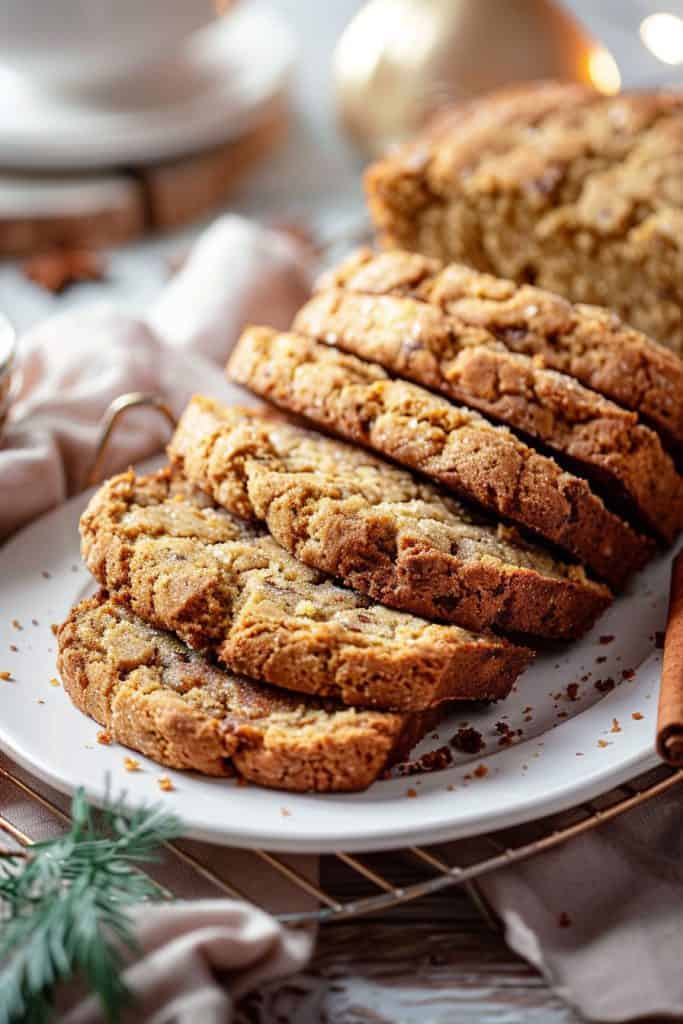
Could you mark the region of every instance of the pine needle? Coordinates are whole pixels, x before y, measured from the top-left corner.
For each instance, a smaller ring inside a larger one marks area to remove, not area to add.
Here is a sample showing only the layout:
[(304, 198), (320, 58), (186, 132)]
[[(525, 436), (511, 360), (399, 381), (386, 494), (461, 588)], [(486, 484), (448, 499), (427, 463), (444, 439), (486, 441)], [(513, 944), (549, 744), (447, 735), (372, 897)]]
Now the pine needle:
[(154, 861), (160, 844), (181, 835), (179, 819), (155, 806), (125, 814), (120, 804), (109, 804), (102, 812), (94, 812), (80, 789), (72, 800), (72, 825), (67, 835), (35, 845), (20, 855), (0, 857), (0, 1024), (16, 1024), (23, 1021), (39, 1024), (51, 1020), (54, 995), (58, 984), (79, 976), (99, 998), (106, 1018), (115, 1023), (132, 998), (121, 976), (129, 955), (136, 950), (129, 909), (139, 902), (161, 899), (164, 892), (135, 866)]

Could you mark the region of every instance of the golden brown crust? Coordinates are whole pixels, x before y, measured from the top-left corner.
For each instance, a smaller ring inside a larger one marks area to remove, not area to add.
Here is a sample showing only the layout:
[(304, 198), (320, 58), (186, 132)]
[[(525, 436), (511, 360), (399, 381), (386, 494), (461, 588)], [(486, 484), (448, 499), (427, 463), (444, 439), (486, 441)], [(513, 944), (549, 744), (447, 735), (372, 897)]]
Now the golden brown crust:
[[(532, 357), (510, 353), (483, 316), (473, 323), (421, 298), (440, 292), (442, 280), (468, 275), (472, 292), (481, 276), (457, 265), (416, 282), (416, 256), (398, 251), (381, 255), (361, 254), (341, 267), (335, 277), (346, 287), (327, 287), (308, 302), (295, 318), (294, 329), (319, 338), (476, 409), (560, 454), (572, 468), (589, 478), (621, 510), (669, 543), (683, 526), (683, 481), (656, 434), (638, 422), (637, 414), (625, 410), (567, 376), (539, 365)], [(603, 336), (599, 319), (577, 314), (582, 320), (585, 346), (596, 352)], [(405, 262), (405, 284), (398, 284), (401, 265)], [(381, 291), (382, 267), (386, 270), (386, 289)], [(364, 271), (372, 293), (363, 288)]]
[(103, 592), (78, 604), (58, 630), (59, 668), (64, 686), (74, 704), (105, 727), (111, 738), (169, 767), (195, 770), (213, 776), (233, 775), (233, 769), (257, 784), (292, 791), (352, 791), (367, 788), (391, 762), (405, 756), (426, 730), (436, 724), (438, 712), (411, 715), (345, 708), (341, 705), (297, 696), (231, 673), (212, 664), (205, 656), (189, 649), (170, 634), (149, 626)]
[(365, 176), (371, 213), (388, 246), (410, 249), (448, 260), (456, 259), (482, 270), (542, 286), (579, 302), (595, 303), (616, 310), (626, 320), (680, 353), (683, 345), (683, 289), (680, 282), (683, 263), (683, 99), (680, 93), (649, 93), (605, 97), (571, 86), (548, 84), (484, 96), (443, 116), (416, 141), (373, 165)]
[(227, 509), (245, 517), (265, 521), (273, 537), (302, 562), (336, 576), (355, 589), (384, 604), (425, 617), (453, 622), (466, 628), (498, 630), (554, 638), (571, 638), (587, 630), (612, 599), (608, 589), (587, 579), (581, 567), (563, 564), (542, 549), (527, 543), (512, 529), (490, 524), (428, 484), (360, 449), (306, 430), (258, 410), (221, 406), (213, 400), (196, 396), (185, 410), (169, 447), (169, 456), (189, 479)]
[(251, 328), (243, 333), (227, 368), (232, 377), (261, 396), (340, 435), (375, 449), (409, 468), (419, 470), (467, 498), (531, 530), (572, 553), (616, 588), (622, 584), (630, 572), (642, 566), (653, 551), (653, 545), (607, 509), (586, 482), (560, 469), (554, 461), (529, 448), (503, 427), (495, 427), (474, 411), (455, 406), (413, 384), (389, 379), (383, 369), (294, 333), (281, 334), (266, 328)]
[(636, 412), (659, 433), (666, 446), (683, 452), (683, 361), (661, 345), (623, 323), (616, 315), (597, 307), (572, 304), (548, 291), (485, 274), (459, 264), (449, 264), (414, 253), (395, 251), (378, 254), (363, 248), (320, 280), (321, 287), (342, 287), (359, 293), (378, 294), (388, 293), (423, 300), (445, 313), (466, 337), (489, 345), (492, 338), (508, 351), (533, 357), (536, 365), (562, 372), (623, 407)]
[(249, 526), (215, 505), (178, 475), (165, 471), (139, 479), (131, 472), (112, 478), (94, 496), (81, 519), (82, 548), (87, 565), (99, 582), (149, 624), (173, 631), (194, 649), (208, 649), (233, 670), (296, 691), (334, 697), (344, 703), (404, 710), (420, 710), (450, 699), (497, 699), (507, 694), (518, 673), (528, 664), (532, 652), (493, 636), (478, 635), (453, 626), (436, 624), (370, 603), (366, 598), (341, 588), (294, 559), (261, 530)]

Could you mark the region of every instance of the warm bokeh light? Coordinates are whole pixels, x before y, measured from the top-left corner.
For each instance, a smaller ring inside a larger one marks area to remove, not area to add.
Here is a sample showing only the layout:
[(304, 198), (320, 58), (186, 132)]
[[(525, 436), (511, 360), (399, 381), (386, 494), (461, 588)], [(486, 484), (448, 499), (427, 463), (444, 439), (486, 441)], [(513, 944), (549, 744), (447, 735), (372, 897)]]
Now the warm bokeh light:
[(597, 90), (604, 94), (611, 95), (618, 93), (621, 86), (621, 76), (616, 62), (610, 53), (601, 46), (591, 51), (588, 57), (588, 74), (591, 82)]
[(683, 19), (673, 14), (667, 13), (657, 13), (647, 17), (641, 22), (640, 29), (641, 39), (645, 45), (656, 58), (665, 63), (673, 65), (683, 63)]

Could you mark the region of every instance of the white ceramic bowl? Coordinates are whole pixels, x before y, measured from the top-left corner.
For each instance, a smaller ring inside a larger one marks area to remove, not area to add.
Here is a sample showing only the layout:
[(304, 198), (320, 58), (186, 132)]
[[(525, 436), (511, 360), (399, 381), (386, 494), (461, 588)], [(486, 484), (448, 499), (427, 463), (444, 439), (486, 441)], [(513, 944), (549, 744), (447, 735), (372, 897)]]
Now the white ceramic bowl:
[(144, 69), (147, 65), (175, 52), (189, 35), (216, 17), (215, 0), (0, 0), (0, 63), (33, 81), (41, 87), (80, 89), (112, 83)]

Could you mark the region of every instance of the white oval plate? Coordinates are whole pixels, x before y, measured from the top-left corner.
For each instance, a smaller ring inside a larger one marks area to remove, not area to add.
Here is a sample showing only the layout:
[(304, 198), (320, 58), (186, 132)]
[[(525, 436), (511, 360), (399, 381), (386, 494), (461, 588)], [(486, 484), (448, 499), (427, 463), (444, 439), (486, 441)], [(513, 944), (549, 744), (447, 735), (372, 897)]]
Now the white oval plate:
[(142, 164), (187, 154), (237, 138), (253, 121), (258, 112), (282, 92), (294, 63), (295, 47), (291, 31), (279, 16), (259, 0), (252, 0), (201, 30), (177, 59), (159, 72), (150, 73), (146, 79), (113, 87), (99, 100), (35, 88), (13, 72), (0, 66), (0, 131), (3, 168), (88, 169)]
[[(540, 817), (591, 798), (655, 765), (654, 738), (661, 656), (654, 639), (665, 623), (671, 555), (661, 556), (632, 581), (631, 587), (580, 643), (540, 654), (506, 701), (490, 707), (466, 706), (420, 746), (422, 751), (439, 747), (467, 721), (485, 737), (485, 750), (440, 772), (378, 781), (365, 793), (345, 795), (294, 795), (186, 773), (169, 771), (140, 756), (141, 771), (129, 774), (124, 768), (125, 747), (97, 744), (98, 726), (73, 708), (62, 688), (54, 687), (56, 647), (50, 624), (63, 620), (72, 604), (96, 589), (80, 560), (77, 522), (89, 495), (75, 498), (22, 531), (0, 551), (0, 672), (11, 671), (12, 681), (0, 681), (0, 742), (4, 750), (30, 771), (67, 793), (83, 785), (94, 801), (125, 790), (130, 803), (162, 799), (181, 816), (191, 836), (232, 845), (295, 852), (361, 851), (392, 848), (470, 835)], [(501, 746), (497, 722), (521, 731), (513, 746)], [(157, 785), (160, 774), (170, 775), (176, 790), (162, 794)], [(616, 685), (608, 694), (595, 686), (597, 681), (612, 678)], [(576, 699), (570, 699), (566, 686), (578, 683)]]

